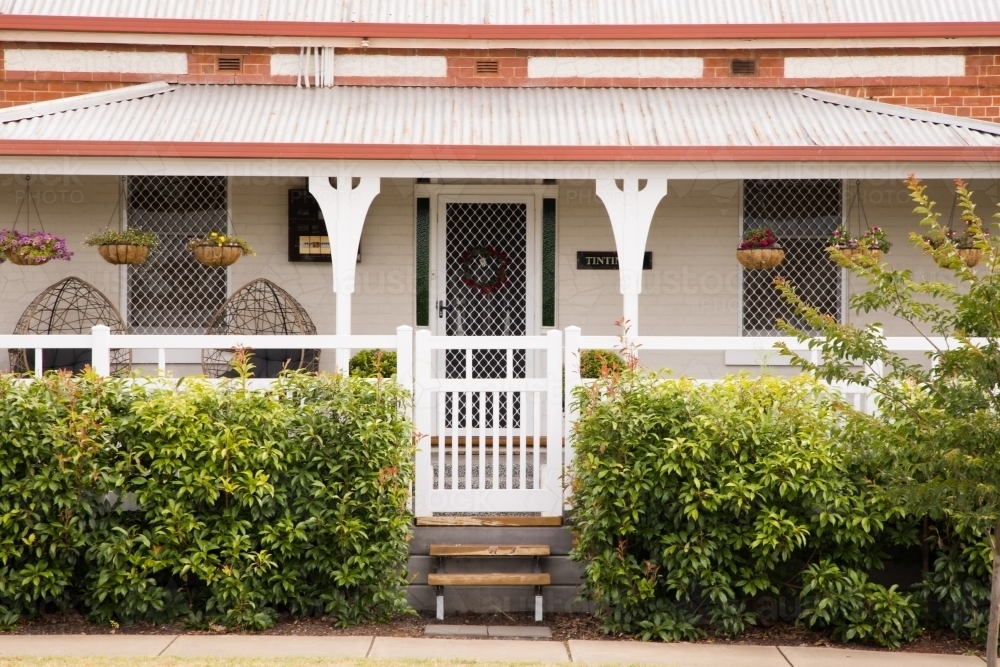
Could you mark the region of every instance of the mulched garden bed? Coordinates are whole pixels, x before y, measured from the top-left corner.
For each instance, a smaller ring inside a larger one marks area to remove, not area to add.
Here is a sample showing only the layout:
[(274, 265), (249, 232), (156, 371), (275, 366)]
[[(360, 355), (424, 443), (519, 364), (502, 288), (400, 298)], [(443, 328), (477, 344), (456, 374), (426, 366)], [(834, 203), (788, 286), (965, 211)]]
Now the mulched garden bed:
[[(496, 625), (535, 625), (531, 613), (451, 614), (442, 622), (436, 620), (429, 611), (417, 615), (400, 617), (389, 623), (359, 625), (344, 629), (335, 627), (324, 618), (280, 618), (274, 627), (255, 634), (270, 635), (370, 635), (400, 637), (423, 637), (425, 625), (441, 624)], [(13, 634), (221, 634), (226, 632), (220, 627), (205, 631), (187, 629), (182, 622), (166, 624), (137, 623), (118, 626), (92, 624), (74, 610), (46, 615), (38, 619), (19, 622)], [(798, 627), (791, 623), (778, 622), (767, 626), (751, 628), (738, 639), (731, 640), (710, 636), (701, 639), (698, 643), (756, 645), (814, 646), (871, 650), (885, 650), (873, 645), (853, 643), (842, 644), (831, 639), (827, 634)], [(635, 637), (604, 635), (598, 621), (590, 614), (547, 614), (542, 625), (551, 628), (554, 640), (563, 641), (572, 639), (636, 641)], [(903, 647), (905, 652), (965, 655), (983, 655), (981, 646), (968, 640), (957, 637), (951, 631), (929, 630), (914, 642)]]

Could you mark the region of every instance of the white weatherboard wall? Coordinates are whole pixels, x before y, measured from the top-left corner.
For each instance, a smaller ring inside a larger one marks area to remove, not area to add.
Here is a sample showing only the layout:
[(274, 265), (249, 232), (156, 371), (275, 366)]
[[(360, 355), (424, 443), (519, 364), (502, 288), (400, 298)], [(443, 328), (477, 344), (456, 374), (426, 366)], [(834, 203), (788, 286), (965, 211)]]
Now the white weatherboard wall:
[[(94, 249), (83, 245), (84, 238), (89, 234), (103, 230), (108, 223), (118, 195), (118, 182), (116, 177), (36, 176), (31, 177), (32, 195), (46, 231), (66, 238), (68, 247), (76, 254), (68, 261), (51, 261), (41, 266), (18, 266), (6, 261), (0, 265), (0, 333), (10, 334), (24, 310), (37, 295), (47, 287), (67, 277), (76, 276), (95, 286), (117, 306), (119, 302), (120, 275), (118, 268), (106, 263)], [(7, 229), (13, 225), (18, 206), (23, 201), (24, 177), (0, 174), (0, 225)], [(9, 369), (6, 350), (0, 350), (0, 371)], [(25, 214), (23, 209), (16, 229), (26, 231)], [(39, 228), (33, 207), (31, 229)]]
[[(357, 77), (397, 77), (436, 78), (445, 77), (447, 73), (447, 59), (443, 56), (412, 56), (343, 54), (334, 56), (334, 76)], [(271, 59), (271, 75), (276, 76), (297, 76), (299, 72), (299, 54), (272, 54)], [(307, 58), (307, 74), (312, 76), (315, 63), (314, 58)]]
[(960, 55), (935, 55), (933, 56), (850, 56), (828, 57), (787, 57), (784, 61), (784, 74), (786, 78), (841, 78), (864, 77), (948, 77), (965, 75), (965, 57)]
[(695, 57), (530, 57), (528, 61), (528, 78), (700, 78), (703, 73), (703, 59)]
[(188, 54), (176, 52), (96, 51), (67, 49), (4, 49), (5, 69), (12, 71), (85, 72), (111, 72), (135, 74), (167, 74), (180, 75), (188, 73)]

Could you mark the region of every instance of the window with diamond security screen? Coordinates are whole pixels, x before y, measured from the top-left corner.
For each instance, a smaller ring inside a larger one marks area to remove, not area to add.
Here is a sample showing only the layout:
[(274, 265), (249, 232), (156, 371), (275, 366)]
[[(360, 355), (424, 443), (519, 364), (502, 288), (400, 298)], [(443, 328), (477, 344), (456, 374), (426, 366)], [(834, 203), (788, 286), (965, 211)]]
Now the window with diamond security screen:
[(843, 181), (832, 179), (802, 179), (798, 180), (746, 180), (743, 185), (743, 230), (771, 227), (785, 252), (784, 260), (773, 270), (742, 270), (742, 296), (741, 303), (742, 335), (747, 336), (779, 336), (776, 321), (783, 320), (800, 327), (805, 325), (774, 287), (774, 279), (779, 276), (788, 281), (806, 302), (838, 320), (842, 319), (842, 270), (829, 258), (826, 248), (833, 232), (842, 221), (843, 201)]
[(214, 231), (227, 231), (228, 188), (226, 177), (133, 176), (127, 180), (127, 227), (156, 232), (160, 242), (143, 264), (127, 267), (127, 319), (129, 330), (136, 334), (202, 334), (227, 297), (227, 269), (201, 265), (185, 245), (191, 237)]

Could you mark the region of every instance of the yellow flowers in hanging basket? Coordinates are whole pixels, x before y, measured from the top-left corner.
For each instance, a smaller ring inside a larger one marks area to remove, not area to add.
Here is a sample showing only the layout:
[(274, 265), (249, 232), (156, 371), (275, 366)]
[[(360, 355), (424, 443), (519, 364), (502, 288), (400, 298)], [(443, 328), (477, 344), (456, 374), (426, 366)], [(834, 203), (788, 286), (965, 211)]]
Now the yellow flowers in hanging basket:
[(214, 267), (224, 267), (235, 263), (240, 257), (250, 255), (255, 257), (256, 254), (245, 240), (235, 236), (231, 236), (218, 232), (211, 232), (210, 234), (193, 238), (188, 242), (188, 246), (198, 261), (204, 265)]

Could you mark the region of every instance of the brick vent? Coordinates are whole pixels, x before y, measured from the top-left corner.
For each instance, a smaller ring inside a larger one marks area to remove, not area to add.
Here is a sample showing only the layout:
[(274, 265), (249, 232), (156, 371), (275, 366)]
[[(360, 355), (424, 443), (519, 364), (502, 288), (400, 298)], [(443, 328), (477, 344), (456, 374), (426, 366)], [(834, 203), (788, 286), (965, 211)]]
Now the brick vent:
[(499, 74), (499, 61), (495, 60), (477, 60), (475, 66), (476, 74)]
[(730, 74), (734, 76), (756, 76), (758, 73), (758, 61), (754, 59), (734, 59), (730, 61)]
[(217, 60), (216, 69), (219, 72), (242, 72), (242, 56), (219, 56)]

